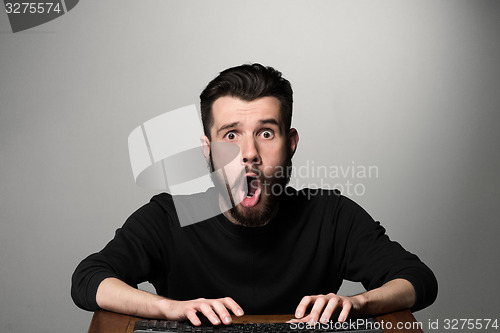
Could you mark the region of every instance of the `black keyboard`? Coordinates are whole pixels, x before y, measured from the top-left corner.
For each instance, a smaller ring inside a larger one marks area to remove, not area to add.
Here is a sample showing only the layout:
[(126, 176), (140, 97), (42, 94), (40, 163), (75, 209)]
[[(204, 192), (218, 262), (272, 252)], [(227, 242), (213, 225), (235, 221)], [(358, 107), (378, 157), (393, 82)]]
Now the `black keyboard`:
[(348, 321), (343, 323), (331, 322), (325, 324), (315, 323), (317, 324), (299, 323), (247, 323), (243, 324), (219, 325), (203, 324), (200, 326), (195, 326), (188, 322), (184, 322), (160, 320), (141, 320), (136, 322), (134, 328), (134, 333), (150, 333), (154, 332), (183, 333), (307, 333), (311, 333), (316, 332), (320, 333), (335, 332), (368, 333), (384, 333), (377, 321), (370, 318)]

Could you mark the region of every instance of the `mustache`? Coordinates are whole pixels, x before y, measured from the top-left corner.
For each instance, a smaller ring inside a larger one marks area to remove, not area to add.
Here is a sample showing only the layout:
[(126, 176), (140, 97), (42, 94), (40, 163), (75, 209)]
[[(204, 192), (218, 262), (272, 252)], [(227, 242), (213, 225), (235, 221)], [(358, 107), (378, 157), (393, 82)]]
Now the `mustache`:
[(250, 166), (245, 166), (245, 172), (248, 173), (253, 173), (260, 177), (264, 174), (263, 173), (258, 167), (252, 165)]

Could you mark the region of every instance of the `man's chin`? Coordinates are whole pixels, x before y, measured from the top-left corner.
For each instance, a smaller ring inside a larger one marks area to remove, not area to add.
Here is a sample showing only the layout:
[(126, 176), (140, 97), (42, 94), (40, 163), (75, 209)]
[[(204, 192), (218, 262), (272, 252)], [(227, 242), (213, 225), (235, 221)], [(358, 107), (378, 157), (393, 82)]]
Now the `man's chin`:
[(251, 227), (263, 226), (268, 223), (272, 216), (272, 211), (265, 205), (261, 205), (261, 203), (251, 207), (244, 207), (240, 202), (236, 207), (229, 210), (231, 217), (235, 219), (238, 223), (244, 226)]

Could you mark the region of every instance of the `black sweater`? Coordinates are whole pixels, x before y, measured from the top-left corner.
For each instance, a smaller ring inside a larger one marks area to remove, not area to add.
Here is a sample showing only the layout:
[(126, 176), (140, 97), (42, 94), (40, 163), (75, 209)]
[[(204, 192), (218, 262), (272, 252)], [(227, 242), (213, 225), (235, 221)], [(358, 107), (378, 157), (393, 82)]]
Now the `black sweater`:
[(178, 300), (188, 300), (202, 297), (209, 298), (232, 297), (244, 310), (246, 314), (293, 314), (303, 296), (337, 292), (344, 279), (361, 282), (366, 289), (374, 289), (395, 278), (407, 279), (414, 286), (417, 298), (412, 310), (418, 310), (431, 304), (437, 296), (437, 282), (431, 270), (414, 255), (403, 249), (398, 243), (391, 241), (380, 224), (376, 222), (357, 204), (333, 191), (319, 190), (305, 190), (297, 191), (287, 188), (289, 196), (282, 196), (278, 215), (264, 227), (244, 227), (233, 224), (222, 215), (185, 227), (180, 227), (171, 195), (165, 194), (154, 196), (149, 203), (137, 210), (116, 233), (114, 239), (101, 251), (88, 257), (80, 263), (73, 275), (71, 292), (74, 302), (83, 309), (94, 310), (99, 308), (96, 302), (97, 288), (102, 280), (108, 277), (116, 277), (132, 286), (145, 281), (152, 283), (159, 295)]

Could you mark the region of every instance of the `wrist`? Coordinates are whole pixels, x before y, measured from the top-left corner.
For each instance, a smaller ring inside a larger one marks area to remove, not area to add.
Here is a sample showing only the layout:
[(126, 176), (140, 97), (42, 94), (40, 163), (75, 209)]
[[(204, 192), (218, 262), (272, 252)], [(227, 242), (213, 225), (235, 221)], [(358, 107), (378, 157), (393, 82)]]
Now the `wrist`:
[(171, 317), (170, 311), (172, 300), (162, 297), (158, 296), (153, 299), (150, 303), (148, 307), (149, 307), (149, 311), (148, 312), (152, 314), (155, 317), (160, 318), (164, 318), (169, 319), (167, 318)]
[(356, 315), (362, 315), (367, 314), (367, 310), (369, 306), (369, 298), (367, 294), (368, 293), (360, 293), (362, 294), (358, 294), (351, 297), (353, 304), (354, 309), (353, 310), (355, 311)]

